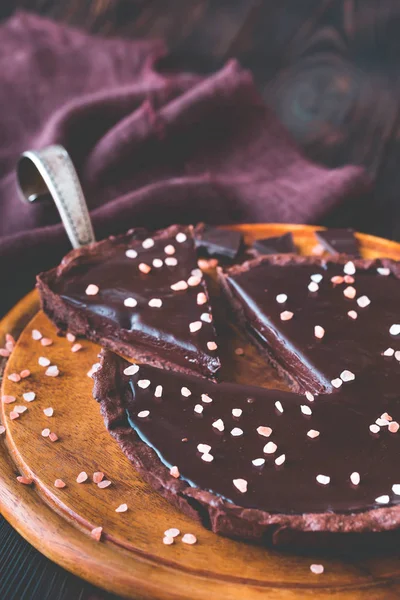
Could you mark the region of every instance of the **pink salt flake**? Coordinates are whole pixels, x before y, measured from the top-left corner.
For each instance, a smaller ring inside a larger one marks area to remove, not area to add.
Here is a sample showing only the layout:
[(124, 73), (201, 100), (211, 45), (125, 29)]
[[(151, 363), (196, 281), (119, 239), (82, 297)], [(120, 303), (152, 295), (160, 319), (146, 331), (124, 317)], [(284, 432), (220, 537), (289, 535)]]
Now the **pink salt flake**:
[(20, 372), (20, 377), (23, 379), (29, 377), (31, 374), (30, 370), (26, 369), (25, 369)]
[(97, 484), (98, 488), (103, 489), (104, 489), (110, 486), (113, 483), (109, 480), (103, 480)]
[(354, 277), (350, 275), (345, 275), (344, 278), (344, 282), (348, 284), (353, 284), (355, 281)]
[(244, 479), (240, 478), (236, 479), (234, 479), (233, 482), (234, 486), (242, 493), (246, 493), (247, 491), (248, 482)]
[(99, 287), (97, 285), (93, 284), (89, 284), (86, 289), (86, 295), (91, 296), (97, 295), (99, 291)]
[(320, 434), (320, 432), (316, 430), (312, 429), (307, 432), (307, 436), (311, 438), (312, 439), (317, 438)]
[(236, 348), (234, 352), (235, 352), (236, 355), (240, 356), (244, 355), (244, 349), (240, 347), (239, 347), (237, 348)]
[(9, 395), (5, 395), (3, 396), (2, 397), (2, 402), (5, 404), (10, 404), (16, 401), (16, 397)]
[(115, 509), (116, 514), (117, 513), (122, 513), (127, 511), (128, 509), (128, 505), (125, 503), (124, 503), (120, 505)]
[(73, 334), (69, 332), (66, 334), (66, 338), (68, 342), (73, 343), (76, 341), (76, 336)]
[(272, 434), (272, 429), (269, 427), (263, 426), (259, 426), (258, 428), (257, 426), (257, 431), (261, 436), (268, 437)]
[(208, 340), (207, 345), (208, 350), (213, 351), (217, 349), (218, 348), (217, 344), (213, 341), (209, 341)]
[(138, 265), (138, 269), (144, 274), (148, 274), (151, 270), (151, 267), (145, 263), (141, 263)]
[(92, 538), (96, 540), (96, 541), (100, 541), (102, 536), (103, 528), (101, 527), (97, 527), (91, 530), (91, 534)]
[(71, 352), (75, 353), (79, 351), (83, 348), (82, 344), (78, 343), (75, 343), (71, 348)]
[(342, 284), (344, 281), (344, 277), (340, 276), (334, 276), (331, 278), (331, 282), (335, 285), (334, 286)]
[(277, 449), (277, 445), (274, 442), (270, 441), (264, 446), (263, 451), (266, 454), (271, 454), (275, 453)]
[(212, 425), (213, 427), (221, 432), (224, 431), (224, 422), (221, 420), (223, 419), (219, 419), (212, 423)]
[(27, 402), (31, 402), (35, 400), (36, 396), (37, 395), (33, 392), (27, 392), (23, 394), (23, 399)]
[(278, 466), (282, 466), (280, 465), (284, 464), (284, 463), (286, 459), (286, 455), (284, 454), (281, 455), (275, 459), (275, 464)]
[(3, 425), (0, 425), (0, 435), (4, 434), (5, 433), (6, 429)]
[(207, 453), (204, 453), (201, 457), (201, 459), (205, 462), (211, 462), (215, 459), (214, 458), (211, 454)]
[(358, 316), (357, 312), (353, 310), (351, 310), (347, 312), (348, 315), (351, 319), (356, 320)]
[(14, 410), (10, 412), (9, 416), (10, 420), (14, 420), (19, 418), (20, 414)]
[(356, 294), (356, 290), (354, 287), (350, 286), (348, 286), (348, 287), (344, 289), (343, 294), (346, 298), (353, 299), (355, 298)]
[(99, 483), (103, 480), (105, 475), (104, 474), (103, 472), (94, 472), (92, 478), (94, 483), (98, 484)]
[(324, 566), (321, 564), (311, 564), (310, 567), (310, 571), (314, 574), (322, 574), (324, 571)]
[(50, 417), (52, 417), (54, 413), (54, 409), (51, 407), (49, 407), (43, 410), (45, 416)]
[(357, 303), (360, 308), (364, 308), (368, 306), (371, 302), (369, 298), (365, 295), (363, 295), (357, 299)]
[(164, 536), (163, 539), (163, 544), (166, 545), (170, 545), (174, 544), (174, 538), (169, 536)]
[(66, 486), (65, 482), (61, 479), (56, 479), (54, 483), (54, 486), (59, 489), (62, 489), (66, 487)]
[(357, 472), (353, 472), (352, 474), (351, 472), (350, 479), (351, 483), (356, 486), (359, 485), (360, 481), (360, 474)]
[(172, 466), (170, 470), (170, 475), (175, 478), (179, 478), (180, 477), (180, 473), (178, 467), (176, 466)]
[(195, 287), (199, 285), (201, 283), (202, 279), (201, 277), (195, 276), (193, 276), (193, 275), (189, 277), (187, 282), (190, 287)]
[(159, 298), (152, 298), (148, 303), (149, 306), (153, 308), (161, 308), (163, 303), (162, 304), (162, 300)]
[(173, 291), (183, 291), (187, 289), (188, 287), (188, 285), (186, 281), (181, 280), (174, 284), (173, 284), (170, 286)]
[(175, 254), (176, 250), (175, 250), (174, 246), (169, 244), (164, 249), (164, 251), (166, 254), (171, 256), (171, 255)]
[(7, 376), (8, 380), (9, 380), (16, 383), (20, 382), (21, 378), (21, 376), (20, 375), (16, 373), (13, 373)]
[(136, 299), (132, 297), (127, 297), (129, 298), (124, 299), (124, 306), (129, 307), (127, 308), (132, 308), (136, 307), (138, 303)]
[(346, 275), (354, 275), (356, 272), (356, 268), (353, 262), (352, 261), (348, 261), (344, 266), (343, 270)]
[(84, 471), (80, 473), (79, 474), (76, 479), (77, 483), (83, 483), (87, 481), (88, 479), (88, 474)]
[(397, 433), (400, 427), (399, 423), (395, 421), (391, 421), (393, 422), (390, 422), (388, 428), (389, 432), (393, 433)]
[(206, 294), (202, 292), (197, 294), (197, 303), (198, 305), (202, 305), (206, 303), (207, 303), (207, 296), (205, 295)]
[(233, 409), (232, 410), (232, 415), (237, 418), (239, 418), (242, 414), (242, 409), (235, 408)]
[(188, 533), (182, 536), (182, 542), (186, 544), (191, 545), (196, 544), (197, 540), (196, 536), (192, 534)]
[(50, 360), (48, 358), (40, 356), (38, 360), (38, 364), (43, 367), (46, 367), (50, 365)]
[(135, 375), (139, 370), (139, 365), (135, 364), (133, 364), (124, 369), (123, 373), (128, 376), (133, 375)]
[(180, 232), (175, 236), (176, 241), (179, 243), (184, 243), (187, 239), (186, 233)]
[(16, 405), (13, 410), (19, 414), (22, 414), (28, 410), (29, 409), (25, 406), (21, 405)]
[(53, 340), (52, 340), (49, 338), (44, 338), (44, 336), (41, 340), (41, 345), (46, 347), (47, 346), (51, 346), (53, 344)]
[(165, 264), (168, 266), (176, 266), (178, 263), (177, 259), (174, 257), (167, 257), (165, 260)]
[(5, 357), (3, 358), (8, 358), (10, 356), (11, 352), (8, 350), (4, 348), (0, 348), (0, 356)]
[(330, 477), (322, 474), (320, 474), (316, 476), (316, 481), (322, 485), (328, 485), (330, 482)]
[(39, 330), (35, 329), (33, 329), (32, 332), (32, 339), (36, 341), (37, 341), (41, 340), (43, 336), (41, 332)]
[(174, 538), (180, 535), (180, 530), (176, 528), (170, 528), (164, 532), (164, 535), (170, 537)]
[(17, 476), (17, 478), (16, 478), (18, 482), (24, 485), (32, 485), (33, 481), (31, 478), (23, 476)]
[(45, 376), (46, 375), (50, 377), (56, 377), (59, 375), (59, 371), (57, 366), (55, 365), (50, 365), (45, 372)]
[(325, 333), (325, 332), (324, 328), (318, 325), (317, 324), (314, 328), (314, 334), (316, 338), (321, 339), (324, 337)]
[(200, 321), (196, 321), (189, 324), (189, 329), (191, 333), (194, 333), (198, 331), (202, 328), (202, 322)]
[(9, 343), (13, 344), (15, 347), (16, 342), (15, 338), (10, 334), (8, 332), (5, 336), (6, 342)]
[(154, 240), (151, 238), (146, 238), (142, 243), (142, 247), (145, 249), (149, 249), (153, 247), (154, 245)]
[(292, 319), (294, 315), (293, 312), (289, 311), (283, 311), (280, 315), (280, 319), (283, 321), (287, 321)]
[(317, 282), (311, 281), (308, 286), (308, 290), (313, 293), (317, 292), (319, 290), (319, 286)]
[(42, 437), (49, 437), (49, 436), (51, 432), (49, 428), (44, 428), (46, 429), (43, 429), (41, 433)]
[(59, 439), (57, 435), (53, 432), (52, 431), (49, 435), (49, 438), (51, 442), (55, 442)]
[(375, 424), (371, 424), (369, 427), (370, 432), (375, 434), (379, 433), (380, 429), (380, 427), (379, 426)]

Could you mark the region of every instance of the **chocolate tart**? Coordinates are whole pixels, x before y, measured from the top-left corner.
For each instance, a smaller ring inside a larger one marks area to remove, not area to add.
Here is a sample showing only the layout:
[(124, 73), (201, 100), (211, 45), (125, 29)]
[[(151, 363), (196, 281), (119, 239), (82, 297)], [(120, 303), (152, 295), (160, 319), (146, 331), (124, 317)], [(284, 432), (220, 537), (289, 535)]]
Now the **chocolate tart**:
[(70, 252), (58, 267), (37, 277), (37, 286), (40, 294), (43, 310), (61, 331), (68, 331), (87, 338), (126, 356), (167, 369), (173, 369), (187, 373), (194, 372), (202, 376), (214, 378), (220, 366), (217, 349), (216, 337), (206, 283), (201, 271), (198, 267), (192, 227), (173, 226), (150, 235), (146, 230), (132, 230), (125, 234), (107, 239)]
[[(325, 534), (377, 532), (397, 529), (400, 525), (400, 477), (397, 473), (395, 459), (400, 449), (400, 435), (389, 430), (387, 425), (400, 417), (398, 393), (366, 394), (362, 386), (357, 387), (357, 380), (344, 383), (340, 390), (313, 398), (293, 393), (228, 383), (214, 384), (207, 380), (144, 366), (132, 365), (109, 351), (103, 351), (100, 368), (95, 374), (94, 396), (99, 402), (106, 426), (134, 466), (152, 487), (189, 516), (200, 521), (216, 533), (243, 539), (262, 539), (278, 545), (299, 534)], [(371, 433), (369, 426), (380, 418), (379, 433)], [(390, 361), (392, 370), (399, 370), (393, 357)], [(383, 363), (388, 359), (378, 356), (377, 360)]]
[(294, 391), (318, 393), (333, 391), (342, 371), (347, 370), (355, 373), (366, 390), (392, 390), (400, 381), (398, 373), (391, 363), (382, 360), (381, 354), (396, 341), (388, 332), (391, 325), (399, 322), (400, 288), (400, 264), (389, 260), (359, 260), (349, 261), (348, 257), (340, 256), (326, 259), (288, 255), (277, 255), (257, 258), (242, 265), (219, 271), (219, 279), (226, 298), (240, 324), (260, 350), (290, 383)]

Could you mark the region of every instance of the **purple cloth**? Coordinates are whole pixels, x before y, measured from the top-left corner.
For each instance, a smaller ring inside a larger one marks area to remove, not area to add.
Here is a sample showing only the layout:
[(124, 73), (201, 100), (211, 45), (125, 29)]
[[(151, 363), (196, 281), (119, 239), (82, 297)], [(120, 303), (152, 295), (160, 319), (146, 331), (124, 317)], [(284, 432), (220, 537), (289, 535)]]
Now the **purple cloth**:
[(276, 118), (264, 105), (255, 88), (251, 75), (234, 61), (207, 78), (185, 73), (163, 75), (155, 70), (155, 62), (166, 52), (162, 42), (100, 39), (32, 15), (19, 13), (0, 27), (0, 128), (2, 142), (0, 152), (0, 280), (4, 289), (0, 302), (1, 313), (33, 286), (35, 274), (56, 264), (70, 247), (54, 206), (40, 204), (28, 206), (21, 203), (16, 185), (15, 166), (19, 154), (25, 150), (59, 142), (67, 148), (79, 172), (98, 238), (136, 226), (160, 227), (171, 223), (205, 221), (210, 223), (265, 222), (313, 223), (349, 199), (359, 198), (370, 184), (363, 168), (351, 166), (330, 170), (313, 164), (302, 156)]

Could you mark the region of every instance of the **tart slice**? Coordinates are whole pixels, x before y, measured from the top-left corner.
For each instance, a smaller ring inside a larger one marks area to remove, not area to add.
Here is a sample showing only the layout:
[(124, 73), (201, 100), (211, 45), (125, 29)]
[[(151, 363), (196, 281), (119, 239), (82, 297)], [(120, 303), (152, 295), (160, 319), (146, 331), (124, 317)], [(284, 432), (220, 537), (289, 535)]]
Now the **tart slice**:
[(269, 257), (262, 257), (224, 271), (219, 270), (219, 278), (227, 299), (239, 321), (265, 356), (269, 357), (280, 373), (291, 381), (292, 389), (316, 393), (329, 392), (341, 386), (349, 371), (364, 382), (365, 388), (379, 380), (381, 386), (394, 386), (393, 379), (399, 380), (393, 371), (385, 377), (389, 365), (378, 359), (384, 351), (391, 347), (396, 351), (395, 340), (389, 333), (391, 325), (399, 322), (400, 288), (400, 264), (389, 260), (350, 260), (344, 257), (325, 259), (308, 257), (276, 255)]
[[(396, 458), (400, 449), (399, 424), (400, 415), (397, 395), (382, 392), (377, 385), (370, 395), (357, 387), (357, 381), (347, 381), (339, 391), (315, 398), (289, 392), (228, 383), (216, 384), (201, 378), (161, 370), (144, 365), (134, 365), (106, 350), (101, 359), (101, 365), (95, 374), (94, 396), (99, 401), (106, 426), (134, 466), (151, 486), (189, 516), (200, 521), (217, 533), (245, 539), (265, 538), (277, 544), (287, 541), (289, 533), (337, 533), (391, 530), (400, 527), (400, 478), (396, 469)], [(399, 371), (393, 359), (390, 363), (390, 371)], [(385, 357), (377, 356), (377, 362), (384, 362)]]
[(59, 328), (87, 338), (126, 356), (164, 368), (196, 373), (205, 377), (214, 378), (220, 366), (217, 350), (216, 337), (206, 283), (198, 266), (191, 227), (172, 226), (151, 235), (144, 230), (135, 230), (70, 252), (58, 267), (38, 276), (37, 283), (44, 311)]

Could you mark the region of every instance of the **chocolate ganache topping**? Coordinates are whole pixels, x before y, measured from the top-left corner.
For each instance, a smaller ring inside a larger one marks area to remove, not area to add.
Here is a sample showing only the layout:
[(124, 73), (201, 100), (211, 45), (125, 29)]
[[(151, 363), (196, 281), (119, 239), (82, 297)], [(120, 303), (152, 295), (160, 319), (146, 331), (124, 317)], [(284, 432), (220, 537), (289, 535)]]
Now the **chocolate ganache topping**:
[(191, 227), (174, 226), (152, 235), (143, 230), (136, 230), (74, 251), (67, 255), (59, 267), (38, 277), (38, 285), (44, 310), (48, 315), (62, 329), (80, 334), (131, 357), (162, 366), (197, 372), (208, 377), (213, 377), (220, 367), (215, 334), (207, 287), (201, 271), (197, 266), (197, 259)]
[(226, 383), (216, 384), (203, 380), (142, 365), (132, 365), (110, 353), (105, 354), (102, 367), (96, 375), (95, 396), (101, 403), (119, 402), (119, 425), (122, 417), (165, 470), (163, 486), (176, 478), (197, 489), (240, 507), (281, 514), (328, 513), (354, 513), (400, 504), (400, 476), (395, 463), (399, 454), (400, 390), (400, 298), (399, 265), (390, 261), (370, 261), (326, 260), (283, 256), (257, 259), (219, 274), (228, 299), (258, 345), (275, 358), (282, 372), (290, 373), (296, 393)]

